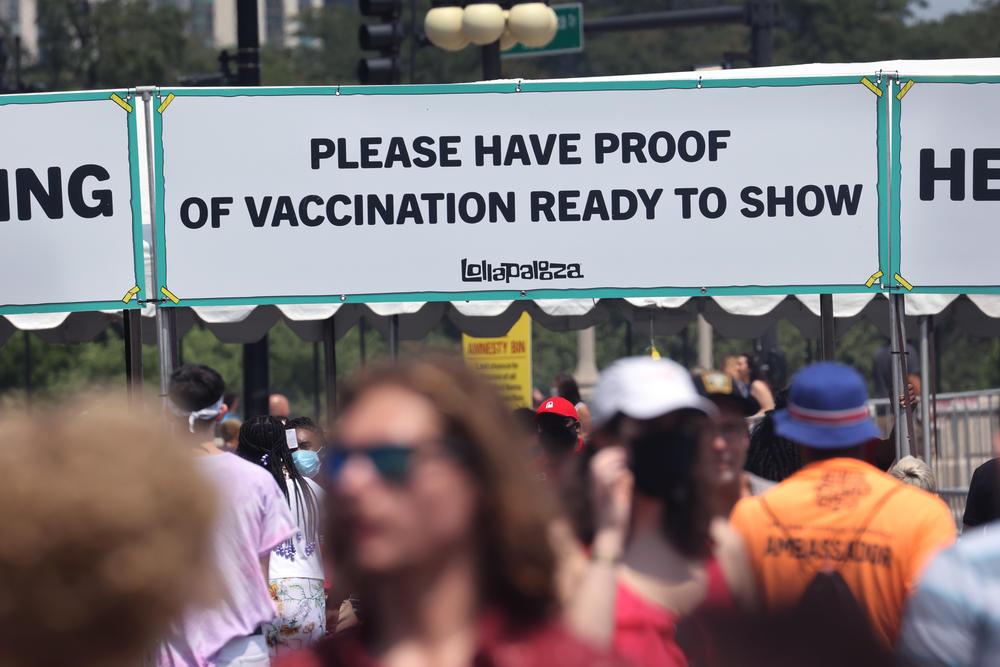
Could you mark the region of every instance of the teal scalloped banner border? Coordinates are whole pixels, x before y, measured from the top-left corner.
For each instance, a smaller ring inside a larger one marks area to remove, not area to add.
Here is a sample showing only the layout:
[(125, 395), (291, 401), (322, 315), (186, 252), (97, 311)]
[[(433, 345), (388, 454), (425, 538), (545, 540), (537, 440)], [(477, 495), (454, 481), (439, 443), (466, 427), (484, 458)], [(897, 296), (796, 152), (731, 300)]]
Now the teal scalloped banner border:
[(177, 306), (234, 305), (261, 305), (355, 303), (412, 302), (441, 302), (487, 300), (586, 299), (634, 298), (639, 297), (715, 296), (752, 294), (767, 295), (865, 293), (874, 292), (863, 285), (837, 285), (817, 287), (807, 286), (729, 287), (697, 288), (611, 288), (568, 290), (544, 289), (519, 291), (511, 290), (468, 292), (439, 292), (317, 296), (249, 297), (207, 299), (185, 299)]

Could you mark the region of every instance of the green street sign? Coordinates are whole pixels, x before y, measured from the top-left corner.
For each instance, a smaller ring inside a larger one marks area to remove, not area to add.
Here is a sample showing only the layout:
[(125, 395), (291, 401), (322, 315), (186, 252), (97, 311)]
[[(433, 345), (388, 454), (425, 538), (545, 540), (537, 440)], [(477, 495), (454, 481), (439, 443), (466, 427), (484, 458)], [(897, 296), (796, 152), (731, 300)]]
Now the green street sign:
[(583, 52), (583, 7), (581, 2), (560, 5), (551, 5), (558, 19), (558, 26), (556, 34), (551, 42), (544, 47), (530, 48), (519, 43), (510, 49), (501, 53), (501, 58), (525, 57)]

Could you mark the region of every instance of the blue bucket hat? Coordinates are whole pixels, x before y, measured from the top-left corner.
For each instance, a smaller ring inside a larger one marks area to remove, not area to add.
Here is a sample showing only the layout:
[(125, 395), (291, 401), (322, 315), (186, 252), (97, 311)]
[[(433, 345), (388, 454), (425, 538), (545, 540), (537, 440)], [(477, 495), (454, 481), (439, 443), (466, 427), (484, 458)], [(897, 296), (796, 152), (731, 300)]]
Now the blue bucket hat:
[(774, 413), (775, 430), (777, 435), (811, 448), (832, 449), (852, 447), (880, 438), (880, 432), (868, 415), (866, 386), (863, 377), (855, 370), (845, 365), (833, 362), (822, 362), (807, 367), (796, 374), (789, 389), (787, 408)]

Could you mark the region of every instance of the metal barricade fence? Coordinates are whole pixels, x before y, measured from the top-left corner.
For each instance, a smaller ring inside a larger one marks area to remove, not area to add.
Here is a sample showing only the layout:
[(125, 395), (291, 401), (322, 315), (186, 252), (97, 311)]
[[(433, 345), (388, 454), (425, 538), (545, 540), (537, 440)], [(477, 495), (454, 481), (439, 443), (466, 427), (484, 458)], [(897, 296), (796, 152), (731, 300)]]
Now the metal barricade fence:
[[(994, 456), (993, 435), (1000, 425), (1000, 388), (976, 391), (937, 394), (935, 404), (936, 410), (935, 431), (931, 433), (931, 454), (929, 463), (936, 478), (939, 494), (950, 507), (956, 519), (956, 524), (960, 527), (970, 480), (975, 469)], [(892, 424), (891, 408), (888, 399), (871, 399), (868, 410), (887, 436)], [(930, 421), (922, 405), (914, 412), (916, 448), (923, 458), (922, 429), (929, 427)]]

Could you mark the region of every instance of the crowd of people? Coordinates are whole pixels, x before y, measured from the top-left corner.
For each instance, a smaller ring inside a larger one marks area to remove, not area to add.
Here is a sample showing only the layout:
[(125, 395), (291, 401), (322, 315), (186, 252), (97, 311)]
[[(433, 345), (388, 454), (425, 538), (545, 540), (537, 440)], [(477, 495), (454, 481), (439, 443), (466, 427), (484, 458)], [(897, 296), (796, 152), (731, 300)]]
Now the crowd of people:
[(222, 376), (209, 367), (189, 363), (172, 372), (162, 416), (106, 404), (82, 404), (69, 422), (16, 415), (0, 419), (0, 463), (9, 474), (0, 491), (4, 530), (0, 546), (0, 665), (348, 667), (376, 665), (476, 666), (987, 665), (1000, 663), (1000, 530), (990, 526), (1000, 513), (1000, 472), (984, 466), (966, 514), (967, 533), (956, 546), (956, 525), (925, 463), (911, 457), (895, 462), (868, 411), (865, 381), (855, 369), (825, 361), (800, 370), (787, 390), (774, 393), (743, 358), (727, 359), (720, 370), (689, 371), (670, 359), (622, 358), (604, 369), (586, 403), (572, 379), (564, 376), (533, 408), (510, 412), (487, 382), (455, 359), (428, 357), (365, 370), (351, 383), (329, 428), (292, 414), (286, 398), (273, 395), (269, 414), (239, 420)]

